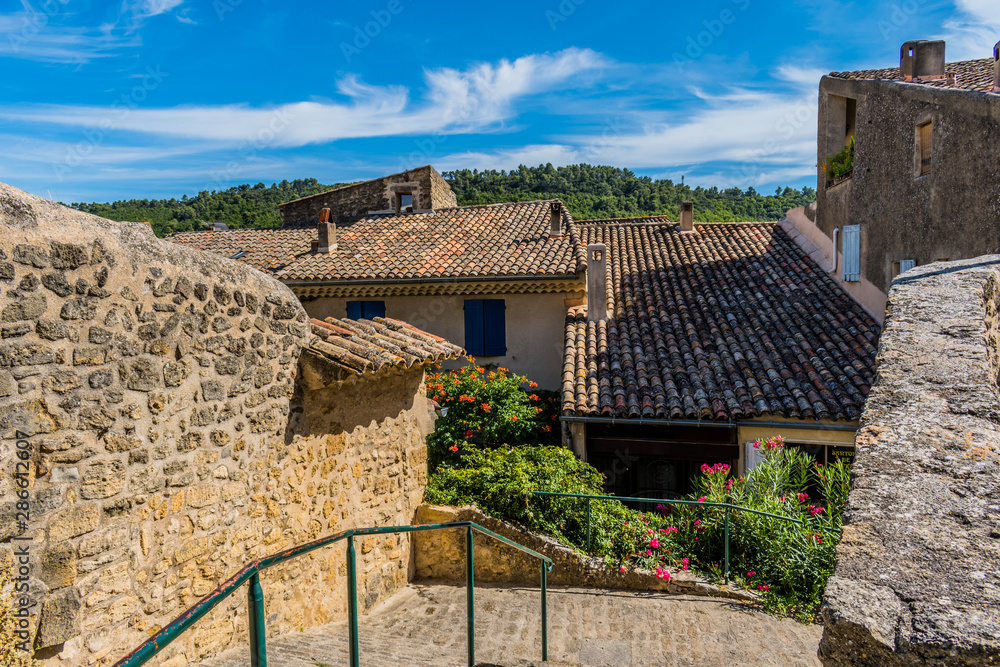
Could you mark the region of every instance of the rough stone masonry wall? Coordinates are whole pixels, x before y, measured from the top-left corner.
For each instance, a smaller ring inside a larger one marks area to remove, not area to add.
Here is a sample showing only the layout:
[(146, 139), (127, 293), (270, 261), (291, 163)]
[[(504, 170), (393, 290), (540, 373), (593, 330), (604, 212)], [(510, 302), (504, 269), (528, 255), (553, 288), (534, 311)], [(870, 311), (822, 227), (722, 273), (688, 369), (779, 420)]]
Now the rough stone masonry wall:
[(433, 167), (429, 165), (397, 174), (340, 188), (289, 202), (281, 206), (284, 227), (317, 225), (322, 208), (331, 208), (331, 221), (341, 224), (352, 223), (365, 216), (369, 211), (394, 209), (396, 192), (413, 193), (413, 209), (437, 209), (457, 206), (456, 196), (448, 184)]
[[(114, 223), (76, 212), (0, 184), (0, 564), (9, 565), (14, 548), (29, 547), (32, 642), (47, 663), (67, 665), (111, 664), (249, 561), (355, 521), (404, 517), (418, 499), (423, 479), (402, 469), (421, 461), (427, 407), (414, 398), (414, 378), (364, 382), (325, 394), (325, 402), (310, 407), (295, 382), (300, 347), (307, 342), (306, 318), (300, 304), (283, 285), (247, 267), (155, 239), (145, 225)], [(333, 549), (264, 574), (269, 635), (336, 618), (344, 597), (327, 583), (344, 569), (342, 551)], [(176, 667), (246, 638), (245, 594), (240, 591), (161, 654), (166, 663)], [(362, 601), (369, 604), (404, 577), (408, 556), (399, 540), (359, 545), (368, 576)], [(21, 527), (16, 520), (15, 436), (21, 433), (29, 445), (30, 522)], [(371, 408), (351, 418), (349, 411), (361, 403)]]
[(842, 541), (838, 545), (836, 571), (827, 584), (823, 605), (824, 633), (819, 654), (826, 665), (976, 665), (1000, 663), (1000, 400), (997, 389), (1000, 310), (1000, 256), (995, 255), (918, 267), (894, 281), (880, 344), (877, 377), (862, 418)]

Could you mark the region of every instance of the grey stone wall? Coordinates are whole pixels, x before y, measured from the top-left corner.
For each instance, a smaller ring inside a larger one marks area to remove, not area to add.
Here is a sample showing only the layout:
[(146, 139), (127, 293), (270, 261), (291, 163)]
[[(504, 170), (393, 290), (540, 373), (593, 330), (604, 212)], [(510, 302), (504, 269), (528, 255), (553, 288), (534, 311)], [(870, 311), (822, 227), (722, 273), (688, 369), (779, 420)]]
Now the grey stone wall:
[[(46, 665), (112, 664), (251, 560), (344, 527), (408, 521), (422, 494), (426, 474), (424, 436), (431, 428), (419, 370), (306, 393), (297, 382), (299, 351), (309, 342), (306, 314), (293, 294), (280, 283), (244, 265), (156, 239), (145, 225), (112, 222), (76, 212), (0, 184), (0, 566), (10, 566), (15, 547), (30, 551), (30, 641)], [(263, 574), (270, 635), (344, 617), (343, 550), (332, 549)], [(240, 591), (175, 642), (157, 660), (178, 667), (247, 639), (245, 597)], [(361, 545), (363, 604), (372, 604), (406, 580), (410, 555), (404, 539), (388, 538)], [(16, 438), (28, 441), (29, 522), (17, 523)]]
[(321, 210), (330, 207), (333, 221), (339, 224), (351, 223), (363, 217), (370, 211), (396, 209), (395, 196), (397, 192), (413, 192), (413, 209), (437, 209), (457, 206), (455, 194), (447, 183), (433, 167), (427, 166), (373, 180), (355, 184), (282, 204), (280, 208), (283, 218), (283, 227), (313, 226), (318, 223)]
[[(1000, 251), (1000, 163), (995, 154), (1000, 139), (1000, 95), (871, 80), (845, 80), (824, 76), (820, 83), (818, 165), (829, 155), (828, 125), (835, 112), (827, 100), (830, 94), (857, 100), (856, 153), (852, 179), (828, 188), (825, 174), (820, 171), (817, 184), (817, 226), (830, 238), (835, 227), (861, 223), (862, 274), (884, 293), (889, 288), (894, 260), (915, 259), (920, 266), (943, 258), (957, 260)], [(915, 124), (929, 119), (933, 122), (933, 173), (914, 178)]]
[(836, 569), (827, 586), (823, 604), (824, 633), (819, 654), (826, 665), (984, 665), (1000, 661), (1000, 398), (997, 391), (998, 323), (1000, 316), (1000, 256), (995, 255), (916, 268), (895, 281), (889, 295), (889, 309), (880, 342), (877, 377), (861, 420), (842, 541), (838, 546)]

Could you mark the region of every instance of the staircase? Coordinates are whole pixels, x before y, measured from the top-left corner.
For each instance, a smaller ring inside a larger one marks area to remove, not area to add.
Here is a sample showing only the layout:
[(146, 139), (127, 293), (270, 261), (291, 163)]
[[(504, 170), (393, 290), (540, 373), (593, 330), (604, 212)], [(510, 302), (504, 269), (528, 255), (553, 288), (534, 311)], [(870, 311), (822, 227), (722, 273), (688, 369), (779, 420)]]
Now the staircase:
[[(820, 666), (816, 653), (822, 629), (763, 614), (742, 603), (716, 598), (575, 588), (549, 587), (549, 662), (541, 663), (540, 599), (537, 589), (480, 585), (476, 587), (476, 655), (480, 665), (509, 667), (534, 665), (571, 666), (679, 666), (706, 667), (715, 665)], [(361, 665), (421, 667), (466, 666), (466, 590), (464, 585), (445, 585), (413, 583), (360, 619)], [(268, 640), (268, 667), (329, 667), (348, 664), (348, 627), (344, 621)], [(244, 645), (202, 663), (207, 667), (250, 667), (249, 650)]]

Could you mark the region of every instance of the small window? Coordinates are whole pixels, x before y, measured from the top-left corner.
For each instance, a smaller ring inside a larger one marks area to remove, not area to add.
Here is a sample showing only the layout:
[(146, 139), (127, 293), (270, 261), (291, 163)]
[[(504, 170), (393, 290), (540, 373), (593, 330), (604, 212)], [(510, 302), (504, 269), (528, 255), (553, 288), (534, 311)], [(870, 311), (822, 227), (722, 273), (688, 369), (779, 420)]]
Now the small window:
[(843, 228), (843, 244), (842, 248), (843, 256), (843, 281), (859, 281), (861, 272), (860, 251), (860, 224), (854, 225), (845, 225)]
[(357, 320), (360, 319), (372, 319), (376, 317), (385, 317), (385, 301), (348, 301), (346, 305), (347, 315), (347, 319)]
[(928, 121), (916, 126), (915, 171), (916, 177), (926, 175), (931, 173), (933, 152), (933, 137), (932, 122)]
[(908, 259), (906, 260), (892, 261), (892, 279), (904, 272), (915, 267), (916, 265), (916, 260), (912, 259)]
[(397, 193), (397, 202), (396, 210), (400, 212), (413, 212), (413, 197), (412, 193)]
[(467, 299), (464, 306), (465, 314), (465, 346), (467, 353), (473, 356), (506, 356), (505, 325), (505, 301), (501, 299)]

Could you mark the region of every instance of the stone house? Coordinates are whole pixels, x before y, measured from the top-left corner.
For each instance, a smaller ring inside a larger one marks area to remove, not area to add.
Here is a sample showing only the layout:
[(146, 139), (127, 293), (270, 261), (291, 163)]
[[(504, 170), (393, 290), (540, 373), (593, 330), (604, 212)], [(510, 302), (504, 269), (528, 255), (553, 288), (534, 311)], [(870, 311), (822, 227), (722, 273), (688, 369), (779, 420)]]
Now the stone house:
[(570, 214), (558, 200), (457, 207), (450, 187), (431, 166), (421, 168), (282, 204), (282, 228), (176, 233), (169, 241), (226, 256), (269, 273), (290, 288), (313, 318), (369, 319), (384, 316), (400, 319), (462, 345), (471, 355), (531, 377), (543, 388), (557, 389), (560, 383), (563, 322), (567, 306), (582, 303), (585, 287), (585, 255)]
[[(817, 144), (817, 205), (789, 212), (788, 219), (806, 248), (879, 322), (883, 320), (887, 293), (893, 278), (907, 269), (937, 261), (964, 259), (1000, 250), (1000, 162), (996, 155), (1000, 137), (1000, 43), (987, 58), (946, 64), (944, 41), (911, 41), (901, 46), (899, 67), (848, 72), (834, 72), (821, 79), (819, 90), (819, 122)], [(830, 157), (854, 142), (853, 170), (834, 180), (824, 167)]]
[(620, 495), (666, 498), (685, 493), (700, 464), (726, 463), (741, 474), (758, 460), (752, 442), (780, 434), (821, 461), (853, 457), (854, 434), (874, 375), (879, 325), (775, 223), (719, 223), (694, 225), (689, 210), (679, 226), (661, 217), (575, 222), (588, 253), (588, 305), (570, 309), (566, 321), (562, 405), (575, 453), (605, 473), (608, 490)]
[[(248, 561), (344, 528), (411, 523), (426, 483), (426, 436), (433, 427), (433, 413), (423, 390), (424, 367), (462, 356), (463, 349), (397, 320), (311, 322), (295, 295), (278, 281), (250, 267), (156, 239), (145, 224), (111, 222), (57, 205), (0, 184), (0, 461), (0, 566), (10, 567), (15, 550), (27, 550), (24, 639), (44, 665), (111, 664), (208, 593)], [(347, 617), (343, 548), (329, 548), (262, 574), (269, 633), (289, 632)], [(183, 667), (234, 643), (246, 643), (247, 617), (243, 595), (235, 595), (164, 651), (165, 664)], [(405, 584), (412, 572), (409, 539), (388, 535), (359, 544), (360, 602), (367, 609)], [(17, 502), (27, 502), (27, 518), (19, 524)]]

